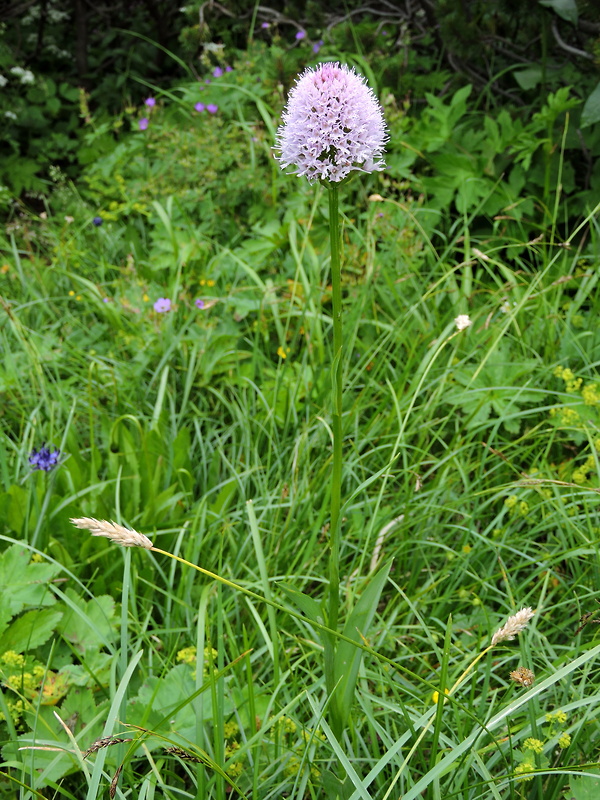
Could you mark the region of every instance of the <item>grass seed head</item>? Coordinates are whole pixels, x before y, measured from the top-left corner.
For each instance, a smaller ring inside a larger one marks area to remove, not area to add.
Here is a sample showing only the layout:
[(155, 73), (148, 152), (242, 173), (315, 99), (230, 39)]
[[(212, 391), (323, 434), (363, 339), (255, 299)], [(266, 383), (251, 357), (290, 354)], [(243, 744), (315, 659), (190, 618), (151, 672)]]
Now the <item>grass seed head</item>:
[(504, 626), (497, 630), (494, 634), (491, 642), (492, 646), (504, 641), (513, 640), (517, 634), (524, 630), (535, 613), (531, 607), (524, 607), (508, 619)]
[(78, 528), (89, 530), (93, 536), (100, 536), (108, 538), (124, 547), (142, 547), (148, 549), (153, 547), (151, 540), (145, 535), (126, 528), (116, 523), (92, 518), (72, 518), (71, 522)]

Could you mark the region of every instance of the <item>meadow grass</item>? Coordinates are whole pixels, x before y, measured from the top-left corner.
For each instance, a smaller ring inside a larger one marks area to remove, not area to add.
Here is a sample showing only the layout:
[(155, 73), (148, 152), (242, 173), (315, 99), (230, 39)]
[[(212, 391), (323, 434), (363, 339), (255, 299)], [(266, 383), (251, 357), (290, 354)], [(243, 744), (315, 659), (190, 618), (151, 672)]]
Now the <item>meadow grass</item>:
[[(598, 585), (600, 384), (595, 383), (600, 354), (596, 323), (597, 208), (559, 242), (560, 202), (540, 240), (519, 220), (507, 235), (478, 235), (480, 208), (448, 219), (378, 176), (355, 180), (341, 198), (345, 369), (342, 425), (344, 440), (340, 550), (340, 630), (328, 632), (325, 610), (332, 447), (330, 350), (332, 326), (327, 196), (273, 170), (264, 120), (274, 121), (266, 99), (251, 96), (260, 124), (234, 92), (230, 104), (238, 125), (202, 120), (206, 160), (224, 134), (252, 153), (250, 187), (243, 157), (215, 160), (200, 189), (176, 168), (178, 158), (193, 159), (194, 121), (179, 129), (167, 117), (158, 132), (96, 162), (87, 173), (89, 192), (64, 183), (44, 217), (23, 211), (2, 239), (2, 392), (0, 465), (2, 522), (0, 659), (4, 797), (98, 798), (112, 788), (115, 797), (376, 798), (586, 800), (597, 778), (598, 705), (597, 638), (593, 618)], [(349, 665), (357, 650), (363, 653), (344, 731), (331, 728), (323, 668), (324, 635), (334, 636)], [(73, 528), (70, 518), (109, 519), (150, 536), (154, 550), (126, 549)], [(91, 197), (102, 198), (100, 177), (117, 186), (126, 207), (106, 211), (103, 226), (93, 227)], [(493, 634), (524, 606), (536, 613), (518, 639), (490, 646)], [(50, 472), (31, 471), (27, 456), (45, 441), (61, 449), (61, 463)], [(386, 567), (384, 591), (367, 627), (351, 616)], [(220, 168), (245, 197), (218, 210)], [(159, 296), (172, 299), (170, 312), (152, 309)], [(453, 319), (469, 313), (472, 325), (459, 332)]]

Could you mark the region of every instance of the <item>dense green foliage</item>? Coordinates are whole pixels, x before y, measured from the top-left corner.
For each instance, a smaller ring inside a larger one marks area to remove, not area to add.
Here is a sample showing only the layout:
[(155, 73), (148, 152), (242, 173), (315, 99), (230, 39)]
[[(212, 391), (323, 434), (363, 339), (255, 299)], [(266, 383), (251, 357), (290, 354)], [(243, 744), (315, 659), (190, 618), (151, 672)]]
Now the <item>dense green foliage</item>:
[[(598, 308), (600, 125), (593, 98), (600, 75), (595, 61), (579, 58), (557, 71), (551, 26), (576, 33), (567, 2), (538, 4), (513, 39), (515, 48), (538, 35), (539, 59), (494, 68), (486, 84), (478, 79), (494, 58), (477, 46), (477, 31), (507, 37), (511, 2), (432, 5), (442, 27), (354, 13), (329, 29), (303, 26), (313, 6), (274, 9), (268, 27), (232, 4), (236, 24), (213, 18), (211, 32), (194, 30), (199, 5), (189, 6), (168, 43), (177, 57), (148, 63), (156, 45), (144, 40), (134, 62), (116, 47), (117, 70), (92, 87), (48, 72), (28, 84), (14, 73), (9, 87), (17, 118), (7, 123), (11, 152), (1, 160), (7, 221), (0, 233), (0, 724), (2, 797), (100, 798), (114, 778), (115, 797), (416, 798), (587, 800), (596, 797), (599, 696), (595, 613), (599, 579), (600, 401)], [(326, 189), (282, 173), (272, 155), (274, 136), (287, 89), (300, 69), (321, 59), (341, 59), (365, 73), (381, 100), (391, 132), (385, 173), (356, 176), (342, 187), (345, 362), (343, 508), (341, 560), (343, 632), (337, 668), (350, 719), (342, 736), (331, 730), (321, 663), (331, 460), (331, 297)], [(149, 535), (156, 546), (237, 585), (215, 581), (160, 552), (123, 549), (72, 527), (73, 516), (117, 521)], [(518, 640), (489, 647), (492, 634), (516, 611), (529, 605), (537, 612)], [(31, 469), (30, 454), (44, 445), (60, 449), (59, 463), (48, 471)], [(93, 32), (96, 57), (118, 32)], [(462, 51), (470, 72), (452, 73), (453, 49)], [(6, 73), (16, 38), (0, 52)], [(291, 42), (288, 19), (308, 35)], [(65, 36), (57, 18), (43, 36)], [(468, 314), (472, 325), (459, 331), (454, 319)]]

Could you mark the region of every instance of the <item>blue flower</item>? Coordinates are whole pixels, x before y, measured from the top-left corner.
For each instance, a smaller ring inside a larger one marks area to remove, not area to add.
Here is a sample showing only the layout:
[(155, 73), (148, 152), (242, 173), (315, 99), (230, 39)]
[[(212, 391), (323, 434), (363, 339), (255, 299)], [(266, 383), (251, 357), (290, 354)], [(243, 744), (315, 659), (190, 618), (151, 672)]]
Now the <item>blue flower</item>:
[(48, 472), (52, 470), (58, 463), (61, 454), (60, 450), (53, 446), (53, 451), (43, 443), (39, 450), (33, 449), (29, 456), (29, 462), (33, 470), (42, 470)]
[(92, 221), (92, 223), (96, 226), (101, 226), (103, 223), (103, 218), (99, 216), (95, 216)]

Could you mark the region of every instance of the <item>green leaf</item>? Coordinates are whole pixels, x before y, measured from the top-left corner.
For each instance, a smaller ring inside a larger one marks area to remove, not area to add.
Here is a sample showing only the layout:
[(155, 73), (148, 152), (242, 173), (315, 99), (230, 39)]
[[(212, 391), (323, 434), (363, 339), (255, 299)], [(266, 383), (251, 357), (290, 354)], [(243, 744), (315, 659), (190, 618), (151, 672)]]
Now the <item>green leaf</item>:
[(471, 364), (457, 370), (453, 375), (455, 386), (448, 391), (445, 398), (447, 402), (460, 407), (466, 415), (465, 426), (469, 429), (476, 429), (486, 422), (492, 413), (502, 419), (504, 427), (512, 433), (518, 433), (520, 428), (519, 412), (522, 405), (538, 402), (542, 396), (541, 392), (532, 387), (532, 375), (537, 365), (533, 359), (516, 360), (506, 347), (501, 345), (496, 348), (482, 365)]
[(71, 589), (67, 589), (64, 597), (70, 601), (69, 606), (65, 611), (63, 619), (59, 627), (59, 632), (80, 652), (85, 653), (91, 650), (97, 650), (109, 644), (113, 638), (113, 619), (115, 611), (115, 602), (113, 598), (105, 594), (86, 602)]
[[(338, 722), (343, 726), (348, 718), (352, 705), (362, 654), (362, 650), (345, 641), (340, 641), (335, 654), (334, 675), (336, 688), (334, 697), (332, 701), (337, 710)], [(343, 635), (358, 643), (362, 643), (367, 636), (372, 621), (378, 606), (382, 591), (388, 577), (392, 562), (391, 561), (376, 574), (362, 594), (344, 625)]]
[(524, 90), (528, 90), (536, 87), (541, 82), (543, 74), (540, 66), (536, 65), (522, 70), (513, 71), (513, 75), (519, 86)]
[(28, 611), (9, 626), (0, 639), (0, 649), (4, 652), (9, 650), (19, 653), (34, 649), (43, 644), (51, 637), (62, 616), (62, 612), (50, 609)]
[(600, 121), (600, 81), (594, 89), (585, 102), (582, 112), (581, 121), (581, 128), (586, 127)]
[(50, 592), (47, 585), (60, 571), (60, 566), (47, 563), (30, 563), (30, 552), (17, 545), (13, 545), (0, 556), (0, 605), (3, 611), (9, 612), (10, 616), (14, 616), (22, 611), (26, 606), (49, 606), (56, 602), (54, 595)]
[(321, 625), (325, 624), (324, 614), (320, 604), (312, 598), (295, 588), (284, 583), (278, 583), (278, 588), (286, 595), (288, 599), (302, 611), (306, 615), (308, 619)]
[(539, 0), (541, 6), (551, 8), (559, 16), (563, 19), (576, 25), (578, 21), (578, 12), (576, 0)]
[(596, 800), (600, 795), (600, 776), (596, 775), (590, 775), (573, 778), (570, 783), (569, 792), (569, 797), (573, 800)]

